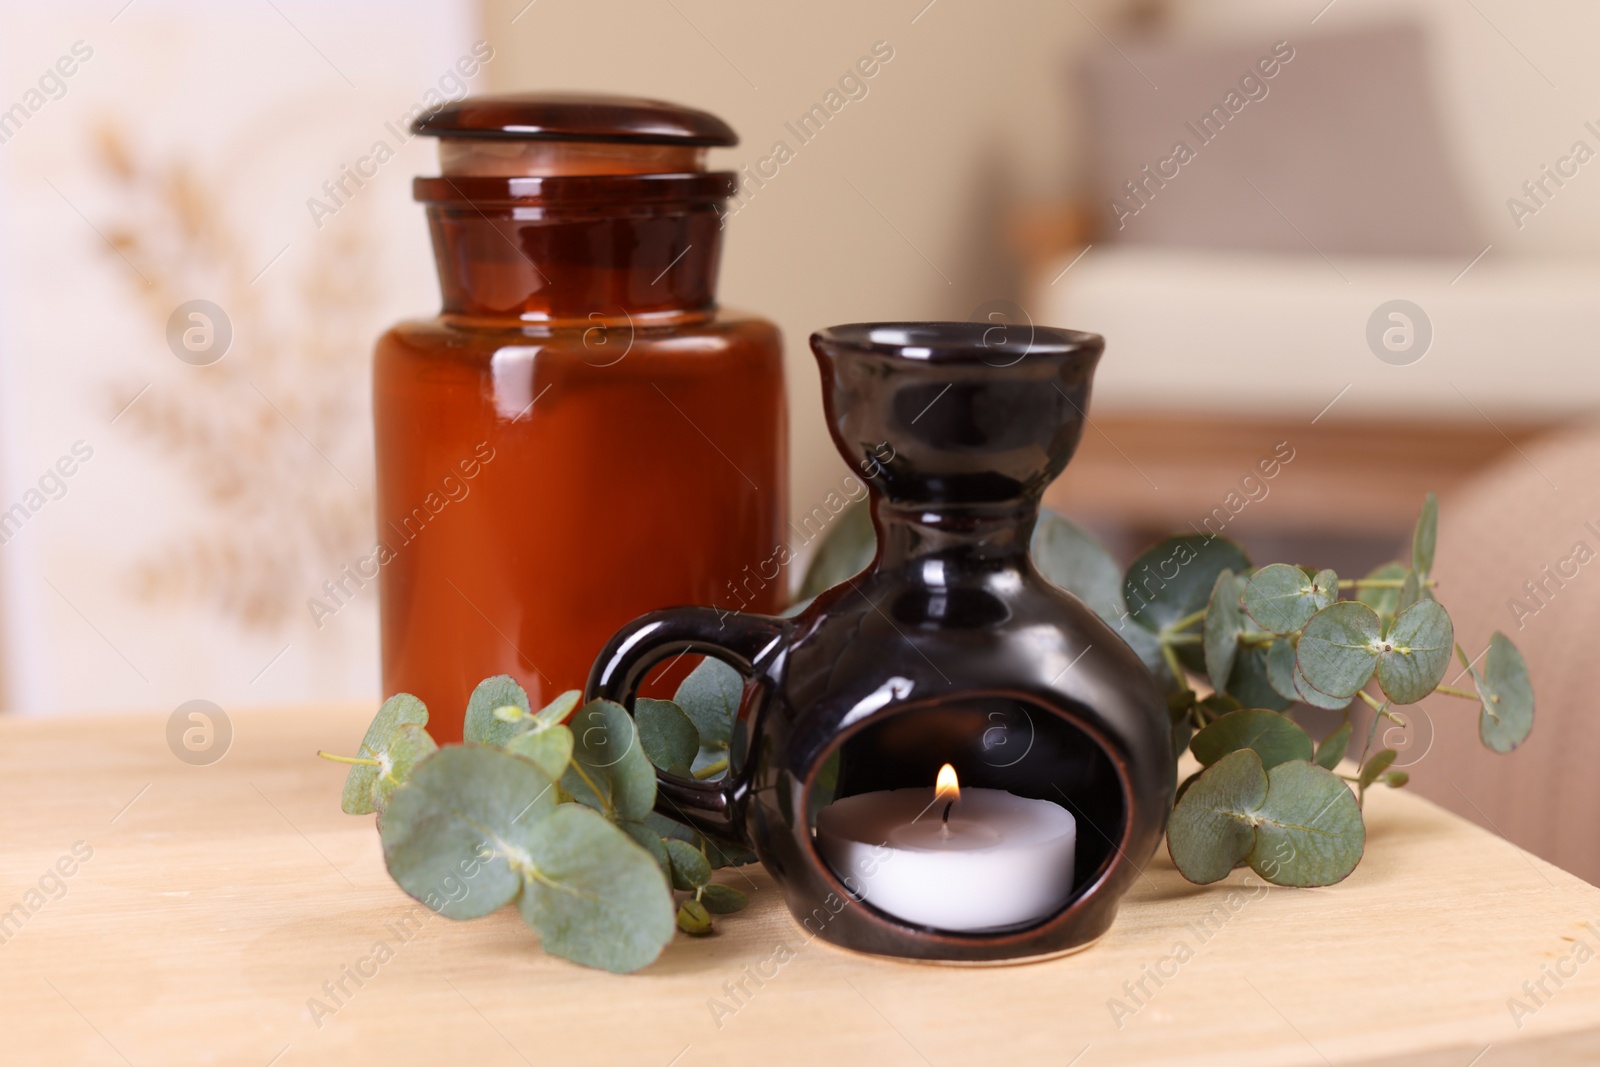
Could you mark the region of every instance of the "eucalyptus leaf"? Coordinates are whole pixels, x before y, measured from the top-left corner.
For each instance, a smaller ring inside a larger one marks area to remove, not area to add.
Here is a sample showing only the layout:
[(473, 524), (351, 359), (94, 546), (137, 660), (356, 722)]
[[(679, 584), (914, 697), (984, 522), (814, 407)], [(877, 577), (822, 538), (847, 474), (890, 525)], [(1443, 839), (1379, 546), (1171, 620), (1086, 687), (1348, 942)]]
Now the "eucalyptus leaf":
[(677, 704), (669, 700), (660, 700), (640, 697), (634, 701), (634, 715), (640, 740), (646, 755), (655, 766), (670, 774), (686, 778), (700, 748), (700, 735), (695, 725)]
[(1186, 879), (1201, 885), (1221, 880), (1255, 848), (1256, 836), (1252, 819), (1268, 794), (1268, 775), (1254, 750), (1243, 749), (1226, 756), (1203, 771), (1177, 802), (1169, 820), (1168, 848), (1174, 862)]
[(692, 936), (704, 936), (710, 934), (713, 929), (711, 916), (707, 908), (701, 901), (692, 898), (684, 901), (677, 912), (676, 923), (679, 929)]
[(701, 752), (696, 761), (697, 769), (708, 761), (727, 758), (731, 734), (742, 700), (745, 679), (737, 670), (721, 660), (708, 655), (690, 673), (678, 687), (673, 700), (691, 721), (699, 733)]
[(672, 870), (670, 856), (666, 847), (666, 841), (647, 822), (626, 820), (618, 823), (619, 827), (637, 844), (651, 854), (656, 861), (662, 873), (670, 882)]
[(533, 716), (533, 728), (538, 729), (563, 724), (578, 706), (582, 698), (581, 691), (575, 689), (563, 692)]
[(1358, 601), (1340, 601), (1319, 611), (1305, 624), (1297, 649), (1297, 666), (1306, 683), (1320, 693), (1348, 701), (1372, 677), (1379, 655), (1377, 646), (1382, 623), (1371, 607)]
[(749, 903), (748, 897), (742, 892), (730, 886), (714, 883), (703, 885), (699, 894), (699, 899), (709, 913), (716, 915), (731, 914), (744, 909)]
[[(464, 727), (464, 740), (473, 743), (503, 747), (512, 737), (526, 729), (532, 714), (528, 697), (522, 686), (510, 675), (499, 675), (485, 679), (475, 687), (468, 701)], [(514, 718), (497, 712), (505, 708), (515, 708), (519, 713)]]
[(864, 501), (855, 503), (845, 509), (831, 525), (808, 566), (800, 593), (801, 598), (808, 599), (850, 579), (864, 570), (873, 560), (877, 548), (876, 535), (869, 508)]
[(1416, 571), (1408, 570), (1404, 577), (1395, 605), (1395, 610), (1397, 614), (1417, 603), (1423, 598), (1424, 588)]
[(533, 761), (555, 780), (560, 781), (567, 772), (575, 746), (574, 735), (567, 726), (554, 725), (547, 728), (528, 730), (513, 737), (505, 746), (505, 750), (516, 756)]
[(570, 727), (574, 740), (572, 761), (560, 785), (577, 801), (601, 812), (612, 821), (640, 821), (652, 811), (656, 794), (655, 771), (638, 740), (632, 717), (619, 704), (606, 700), (595, 700), (586, 705), (572, 717)]
[(406, 727), (414, 727), (427, 738), (424, 728), (428, 720), (428, 712), (424, 704), (413, 695), (401, 693), (384, 701), (365, 734), (356, 758), (378, 760), (377, 765), (351, 764), (341, 796), (341, 809), (349, 814), (368, 814), (382, 810), (390, 796), (403, 781), (416, 761), (428, 753), (422, 749), (433, 743), (430, 736), (426, 742), (409, 733), (402, 737), (400, 732)]
[(1261, 568), (1250, 577), (1243, 591), (1243, 607), (1252, 619), (1267, 632), (1285, 634), (1299, 631), (1312, 616), (1338, 599), (1337, 575), (1332, 570), (1324, 570), (1309, 576), (1303, 568), (1286, 564), (1277, 563)]
[(537, 824), (527, 847), (529, 866), (518, 907), (527, 923), (537, 931), (544, 951), (578, 963), (616, 973), (634, 972), (655, 960), (673, 935), (674, 919), (671, 894), (653, 857), (624, 832), (590, 808), (566, 803)]
[(1434, 562), (1438, 513), (1438, 503), (1436, 493), (1428, 492), (1419, 519), (1414, 530), (1412, 542), (1411, 569), (1424, 578), (1431, 574)]
[(1176, 700), (1178, 694), (1169, 695), (1169, 709), (1170, 739), (1173, 755), (1175, 776), (1177, 762), (1187, 749), (1194, 732), (1194, 724), (1189, 710), (1193, 706), (1193, 692), (1185, 690), (1183, 695), (1188, 697), (1187, 701), (1180, 703)]
[(1112, 628), (1123, 641), (1129, 645), (1156, 679), (1161, 691), (1169, 693), (1180, 691), (1187, 687), (1185, 682), (1174, 677), (1162, 653), (1161, 642), (1157, 635), (1127, 617), (1110, 624)]
[(1314, 761), (1318, 765), (1332, 771), (1346, 755), (1352, 734), (1352, 727), (1348, 719), (1317, 746)]
[(1267, 651), (1267, 678), (1272, 689), (1287, 701), (1300, 700), (1299, 690), (1295, 687), (1296, 659), (1295, 645), (1292, 638), (1285, 637), (1274, 641)]
[(1395, 770), (1385, 774), (1382, 779), (1385, 785), (1391, 788), (1402, 788), (1410, 781), (1408, 772), (1401, 770)]
[(668, 839), (663, 842), (671, 862), (671, 872), (673, 888), (685, 891), (691, 891), (709, 883), (711, 876), (711, 867), (705, 855), (693, 845), (676, 839)]
[(1242, 710), (1243, 706), (1238, 700), (1226, 693), (1215, 693), (1198, 701), (1196, 705), (1201, 711), (1205, 721), (1212, 722), (1232, 712)]
[(1362, 767), (1359, 775), (1358, 784), (1360, 790), (1364, 792), (1368, 788), (1387, 770), (1397, 757), (1398, 753), (1393, 749), (1384, 748), (1370, 757)]
[(422, 725), (406, 724), (396, 730), (385, 756), (380, 756), (380, 771), (374, 782), (371, 800), (373, 809), (380, 814), (384, 812), (395, 791), (409, 780), (416, 766), (440, 749)]
[[(1357, 599), (1371, 607), (1384, 619), (1392, 618), (1398, 611), (1401, 594), (1401, 587), (1378, 587), (1368, 586), (1357, 589)], [(1365, 576), (1365, 581), (1403, 582), (1410, 573), (1410, 568), (1400, 562), (1389, 562), (1375, 569)]]
[(1482, 703), (1479, 726), (1482, 743), (1495, 752), (1511, 752), (1529, 736), (1533, 725), (1534, 697), (1525, 660), (1512, 642), (1501, 631), (1494, 631), (1481, 674), (1474, 674), (1475, 688)]
[(1190, 744), (1190, 749), (1203, 765), (1211, 766), (1229, 754), (1244, 749), (1255, 751), (1264, 768), (1269, 770), (1278, 764), (1292, 760), (1311, 760), (1314, 749), (1313, 742), (1303, 729), (1281, 713), (1260, 709), (1243, 709), (1226, 714), (1197, 733)]
[(543, 822), (553, 817), (557, 807), (554, 781), (535, 764), (487, 746), (450, 746), (419, 763), (407, 784), (395, 791), (379, 827), (387, 868), (400, 888), (438, 913), (454, 920), (485, 916), (514, 899), (521, 888), (529, 850)]
[(662, 815), (658, 812), (652, 811), (643, 818), (642, 822), (653, 830), (660, 838), (680, 840), (698, 844), (700, 836), (695, 830), (677, 821)]
[(1204, 772), (1205, 768), (1191, 774), (1180, 782), (1176, 787), (1174, 799), (1174, 804), (1181, 800), (1186, 793), (1201, 776)]
[(1256, 645), (1240, 647), (1236, 656), (1233, 670), (1228, 680), (1227, 693), (1244, 706), (1280, 711), (1289, 707), (1292, 701), (1279, 694), (1271, 683), (1268, 666), (1269, 649)]
[(1269, 770), (1267, 796), (1255, 814), (1255, 845), (1246, 860), (1261, 877), (1274, 884), (1299, 887), (1331, 885), (1344, 879), (1358, 864), (1364, 851), (1365, 830), (1357, 800), (1340, 778), (1324, 768), (1308, 762), (1295, 761), (1281, 764)]
[(1308, 705), (1325, 710), (1342, 710), (1349, 707), (1351, 697), (1332, 697), (1312, 687), (1306, 680), (1297, 665), (1293, 674), (1293, 682), (1299, 699)]
[(1078, 597), (1114, 629), (1127, 612), (1123, 597), (1122, 570), (1114, 558), (1091, 534), (1053, 512), (1042, 510), (1029, 544), (1031, 556), (1036, 567), (1047, 580)]
[(1223, 571), (1246, 572), (1250, 566), (1248, 558), (1239, 546), (1224, 538), (1198, 535), (1185, 535), (1166, 539), (1148, 549), (1133, 561), (1124, 580), (1124, 600), (1134, 621), (1153, 633), (1168, 629), (1176, 622), (1206, 608), (1218, 576)]
[(1378, 681), (1391, 701), (1398, 704), (1416, 703), (1433, 691), (1442, 680), (1449, 663), (1454, 641), (1453, 625), (1447, 612), (1437, 601), (1424, 599), (1400, 611), (1379, 644), (1380, 654), (1376, 669)]
[(700, 836), (698, 841), (713, 869), (744, 866), (757, 862), (757, 856), (746, 846), (730, 842), (724, 842), (714, 837)]
[(1239, 589), (1233, 570), (1225, 569), (1217, 576), (1208, 605), (1203, 627), (1203, 647), (1206, 670), (1214, 688), (1220, 691), (1224, 690), (1233, 669), (1243, 628)]

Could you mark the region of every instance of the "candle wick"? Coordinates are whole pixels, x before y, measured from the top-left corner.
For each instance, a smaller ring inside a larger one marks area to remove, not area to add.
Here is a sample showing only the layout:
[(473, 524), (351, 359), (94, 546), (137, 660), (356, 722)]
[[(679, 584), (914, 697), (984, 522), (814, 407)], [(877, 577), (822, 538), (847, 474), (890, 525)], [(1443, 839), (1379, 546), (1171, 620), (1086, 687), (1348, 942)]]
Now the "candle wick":
[(942, 827), (948, 827), (950, 814), (955, 800), (950, 800), (945, 806), (942, 816)]

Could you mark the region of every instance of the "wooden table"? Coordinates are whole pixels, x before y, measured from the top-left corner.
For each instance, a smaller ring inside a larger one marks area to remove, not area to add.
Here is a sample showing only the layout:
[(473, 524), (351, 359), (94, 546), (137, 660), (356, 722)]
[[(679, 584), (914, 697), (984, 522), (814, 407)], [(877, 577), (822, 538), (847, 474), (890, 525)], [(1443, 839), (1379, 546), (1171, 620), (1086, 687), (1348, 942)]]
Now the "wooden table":
[[(1600, 1046), (1600, 891), (1417, 798), (1380, 789), (1371, 797), (1367, 857), (1352, 878), (1329, 890), (1246, 889), (1244, 872), (1207, 889), (1184, 883), (1162, 851), (1149, 865), (1109, 935), (1085, 953), (1033, 965), (982, 969), (912, 965), (854, 956), (813, 940), (791, 921), (764, 872), (721, 875), (751, 892), (755, 903), (706, 940), (679, 939), (643, 974), (618, 978), (546, 957), (512, 910), (463, 925), (430, 916), (402, 940), (400, 920), (415, 907), (387, 878), (372, 821), (338, 811), (343, 769), (312, 758), (318, 746), (354, 752), (371, 708), (324, 708), (234, 713), (231, 750), (209, 767), (184, 764), (167, 748), (167, 716), (0, 721), (0, 910), (19, 902), (0, 943), (0, 1062), (74, 1065), (527, 1064), (956, 1065), (1003, 1063), (1088, 1067), (1128, 1063), (1493, 1065), (1595, 1063)], [(323, 991), (382, 942), (393, 954), (336, 1003)], [(745, 969), (777, 955), (788, 959), (761, 985)], [(1550, 994), (1537, 1006), (1522, 985), (1542, 981)], [(338, 1009), (314, 1022), (311, 997)], [(1511, 997), (1533, 1011), (1514, 1022)]]

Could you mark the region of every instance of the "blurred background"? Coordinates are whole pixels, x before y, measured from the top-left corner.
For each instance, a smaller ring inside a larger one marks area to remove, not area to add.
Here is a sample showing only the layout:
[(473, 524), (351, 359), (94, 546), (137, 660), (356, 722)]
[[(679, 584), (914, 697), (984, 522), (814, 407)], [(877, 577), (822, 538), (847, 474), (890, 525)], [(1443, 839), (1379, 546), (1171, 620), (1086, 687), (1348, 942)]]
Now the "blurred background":
[[(1600, 319), (1600, 72), (1591, 61), (1600, 11), (1577, 0), (1076, 0), (820, 2), (782, 7), (707, 0), (482, 0), (478, 2), (75, 0), (0, 8), (0, 683), (5, 714), (170, 708), (197, 697), (228, 707), (377, 697), (376, 589), (333, 597), (324, 588), (370, 546), (372, 496), (368, 369), (372, 340), (392, 321), (437, 310), (431, 253), (410, 178), (435, 171), (432, 143), (408, 138), (411, 113), (472, 92), (565, 88), (660, 97), (719, 113), (743, 135), (712, 166), (749, 170), (726, 246), (722, 300), (778, 320), (787, 338), (793, 434), (792, 514), (809, 513), (848, 473), (825, 437), (808, 332), (830, 322), (933, 317), (1070, 326), (1107, 335), (1089, 434), (1049, 504), (1095, 530), (1123, 560), (1164, 532), (1200, 529), (1239, 539), (1257, 559), (1318, 563), (1353, 577), (1399, 554), (1425, 491), (1441, 493), (1440, 590), (1472, 655), (1502, 628), (1525, 650), (1540, 696), (1540, 722), (1524, 751), (1502, 760), (1479, 751), (1469, 707), (1427, 705), (1393, 745), (1425, 794), (1592, 879), (1600, 876), (1600, 839), (1550, 815), (1600, 808), (1600, 733), (1586, 723), (1582, 684), (1600, 607), (1600, 579), (1583, 577), (1600, 544), (1599, 439), (1585, 422), (1600, 401), (1593, 356)], [(195, 307), (221, 309), (227, 355), (205, 367), (184, 360), (182, 334)], [(890, 57), (853, 90), (840, 79), (867, 54)], [(822, 132), (801, 141), (793, 124), (820, 104), (829, 116)], [(375, 176), (346, 177), (360, 158), (378, 158)]]

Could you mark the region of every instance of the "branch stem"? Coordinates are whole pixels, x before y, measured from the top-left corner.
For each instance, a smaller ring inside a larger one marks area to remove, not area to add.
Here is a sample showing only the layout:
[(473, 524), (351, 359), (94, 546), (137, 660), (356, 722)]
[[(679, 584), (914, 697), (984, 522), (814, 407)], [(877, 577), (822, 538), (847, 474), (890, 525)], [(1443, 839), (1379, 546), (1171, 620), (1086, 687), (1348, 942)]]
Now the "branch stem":
[(321, 758), (332, 762), (344, 764), (366, 766), (381, 766), (380, 761), (374, 758), (352, 757), (333, 754), (319, 749), (317, 755)]
[[(1340, 579), (1337, 584), (1340, 589), (1399, 589), (1404, 587), (1405, 579)], [(1437, 579), (1427, 579), (1419, 584), (1424, 587), (1432, 588), (1437, 586)]]
[(1445, 695), (1482, 702), (1480, 696), (1475, 692), (1447, 685), (1438, 685), (1434, 691)]
[(1177, 620), (1162, 629), (1166, 632), (1175, 633), (1185, 630), (1189, 627), (1204, 620), (1208, 609), (1203, 608)]
[(729, 763), (727, 758), (723, 758), (700, 769), (692, 772), (694, 779), (701, 781), (708, 779), (728, 769)]

